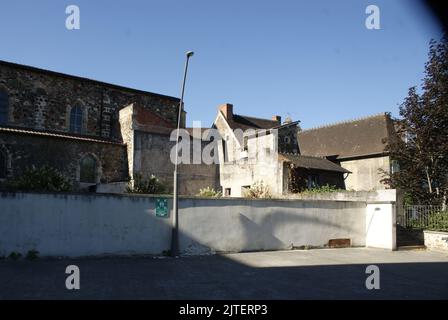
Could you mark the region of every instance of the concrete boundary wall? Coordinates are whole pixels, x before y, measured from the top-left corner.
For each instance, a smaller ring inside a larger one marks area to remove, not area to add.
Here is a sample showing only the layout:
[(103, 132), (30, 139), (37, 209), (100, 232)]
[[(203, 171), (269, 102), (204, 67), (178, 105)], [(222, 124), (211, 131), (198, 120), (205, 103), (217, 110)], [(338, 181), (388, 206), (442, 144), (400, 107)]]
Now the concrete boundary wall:
[(396, 212), (394, 203), (389, 203), (374, 202), (370, 203), (367, 203), (366, 212), (366, 247), (374, 247), (395, 250), (396, 248)]
[[(148, 254), (161, 254), (170, 250), (172, 214), (168, 218), (156, 217), (155, 210), (156, 196), (144, 196), (100, 194), (50, 194), (28, 193), (2, 193), (0, 199), (0, 256), (6, 256), (13, 251), (25, 254), (30, 250), (38, 250), (41, 256), (68, 256), (72, 257), (107, 255)], [(368, 229), (367, 224), (367, 203), (362, 201), (312, 200), (253, 200), (233, 198), (210, 199), (181, 197), (179, 201), (179, 240), (181, 252), (185, 254), (198, 254), (214, 252), (232, 252), (285, 249), (304, 246), (325, 247), (330, 239), (350, 238), (353, 246), (363, 246), (368, 245), (394, 249), (388, 231), (384, 241), (371, 242), (369, 238), (381, 239), (381, 235), (373, 236), (372, 232), (385, 232), (383, 228)], [(169, 208), (172, 209), (171, 197), (161, 196), (168, 199)], [(393, 207), (390, 205), (383, 208), (386, 213)], [(382, 226), (381, 217), (376, 217), (376, 222)]]

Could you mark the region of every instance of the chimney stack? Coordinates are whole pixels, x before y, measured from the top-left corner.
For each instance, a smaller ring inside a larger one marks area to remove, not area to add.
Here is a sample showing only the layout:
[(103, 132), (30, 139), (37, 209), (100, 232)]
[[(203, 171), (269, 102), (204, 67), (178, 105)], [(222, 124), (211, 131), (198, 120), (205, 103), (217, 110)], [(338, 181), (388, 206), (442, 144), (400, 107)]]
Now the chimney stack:
[(272, 116), (272, 120), (275, 121), (280, 125), (281, 123), (281, 116), (277, 115), (273, 115), (275, 116)]
[(223, 113), (226, 119), (232, 119), (233, 117), (233, 104), (226, 103), (219, 106), (219, 110)]

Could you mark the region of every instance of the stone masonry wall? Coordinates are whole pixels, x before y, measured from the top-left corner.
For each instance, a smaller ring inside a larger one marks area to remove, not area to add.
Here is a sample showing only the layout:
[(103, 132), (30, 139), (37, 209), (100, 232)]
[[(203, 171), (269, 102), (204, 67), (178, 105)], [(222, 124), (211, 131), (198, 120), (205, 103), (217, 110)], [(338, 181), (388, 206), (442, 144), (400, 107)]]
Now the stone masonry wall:
[(131, 103), (138, 103), (171, 123), (176, 124), (179, 99), (175, 98), (117, 86), (91, 80), (9, 63), (0, 61), (0, 90), (6, 91), (9, 97), (9, 118), (8, 125), (65, 132), (69, 131), (69, 118), (71, 108), (78, 105), (82, 108), (84, 117), (83, 130), (84, 134), (121, 141), (120, 129), (118, 119), (118, 111)]
[(442, 250), (448, 252), (448, 232), (444, 232), (428, 231), (424, 230), (424, 243), (427, 248), (433, 250)]
[(26, 134), (14, 133), (6, 133), (2, 132), (0, 135), (0, 145), (8, 158), (8, 177), (16, 177), (21, 175), (26, 169), (34, 167), (38, 168), (44, 165), (48, 165), (57, 169), (73, 183), (76, 190), (79, 185), (79, 165), (80, 161), (85, 155), (90, 154), (97, 159), (97, 183), (104, 183), (116, 181), (125, 181), (128, 177), (126, 146), (122, 144), (114, 144), (101, 142), (83, 141), (65, 138), (60, 138)]

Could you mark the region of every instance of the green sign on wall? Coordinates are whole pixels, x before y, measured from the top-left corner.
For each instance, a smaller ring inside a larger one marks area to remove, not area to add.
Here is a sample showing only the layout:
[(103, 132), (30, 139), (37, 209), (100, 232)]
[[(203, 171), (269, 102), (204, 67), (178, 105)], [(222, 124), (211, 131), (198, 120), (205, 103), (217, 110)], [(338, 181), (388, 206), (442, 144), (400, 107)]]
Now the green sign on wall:
[(157, 198), (156, 201), (156, 207), (155, 211), (156, 217), (161, 217), (165, 218), (168, 217), (168, 200), (165, 198)]

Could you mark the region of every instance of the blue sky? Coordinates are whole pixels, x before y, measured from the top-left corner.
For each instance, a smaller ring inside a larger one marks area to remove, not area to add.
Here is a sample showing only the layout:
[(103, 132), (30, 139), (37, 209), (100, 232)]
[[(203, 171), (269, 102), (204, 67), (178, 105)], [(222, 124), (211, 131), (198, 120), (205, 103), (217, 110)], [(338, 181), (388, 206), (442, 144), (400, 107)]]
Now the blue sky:
[[(275, 114), (301, 121), (302, 129), (387, 111), (398, 116), (398, 105), (406, 95), (409, 87), (420, 84), (428, 51), (428, 43), (431, 38), (440, 38), (442, 32), (418, 2), (410, 0), (378, 1), (347, 0), (329, 1), (194, 0), (186, 1), (162, 0), (158, 1), (116, 0), (25, 1), (17, 0), (0, 3), (0, 59), (168, 95), (179, 96), (185, 51), (194, 49), (195, 55), (191, 61), (185, 99), (189, 125), (194, 120), (201, 120), (204, 126), (209, 126), (215, 118), (217, 106), (222, 103), (233, 103), (235, 113), (269, 118)], [(78, 5), (81, 12), (81, 29), (69, 31), (65, 27), (65, 7), (72, 4)], [(380, 7), (381, 30), (369, 30), (365, 28), (366, 8), (370, 3)]]

